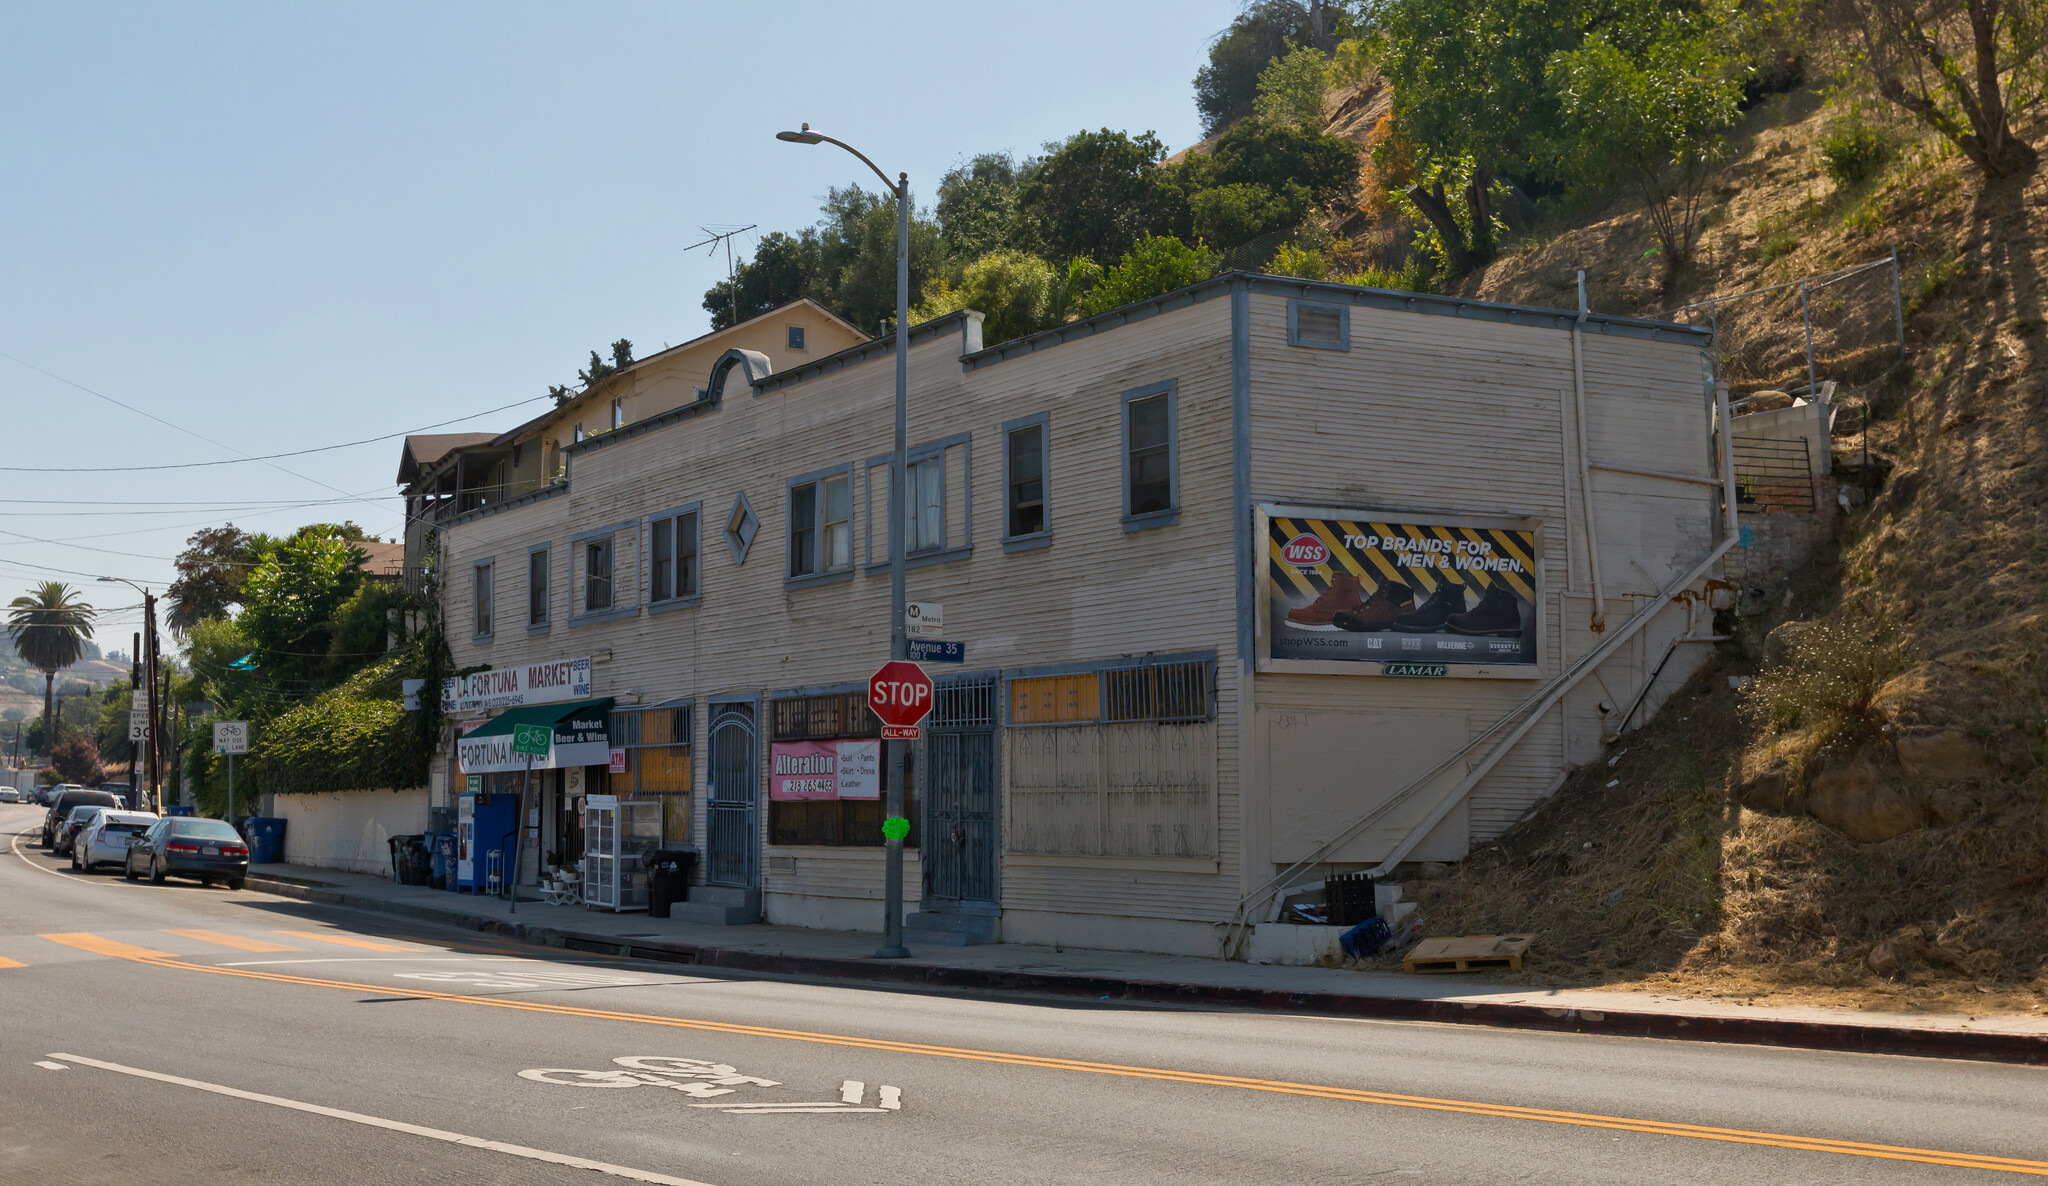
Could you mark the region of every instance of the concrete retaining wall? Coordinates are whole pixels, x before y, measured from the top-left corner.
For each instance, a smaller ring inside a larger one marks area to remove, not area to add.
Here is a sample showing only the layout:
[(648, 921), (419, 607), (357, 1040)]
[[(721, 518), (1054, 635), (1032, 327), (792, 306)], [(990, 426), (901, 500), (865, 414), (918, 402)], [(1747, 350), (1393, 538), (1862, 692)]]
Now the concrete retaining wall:
[(398, 791), (384, 790), (278, 795), (274, 799), (274, 813), (287, 821), (284, 858), (294, 864), (351, 871), (391, 877), (388, 837), (395, 835), (424, 833), (428, 823), (428, 790), (419, 788)]

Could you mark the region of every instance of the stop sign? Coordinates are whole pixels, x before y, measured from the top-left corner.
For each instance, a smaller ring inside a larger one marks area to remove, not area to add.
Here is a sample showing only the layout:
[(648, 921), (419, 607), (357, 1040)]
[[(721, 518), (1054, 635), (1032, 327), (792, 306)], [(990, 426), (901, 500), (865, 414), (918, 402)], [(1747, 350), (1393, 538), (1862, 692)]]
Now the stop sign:
[(934, 683), (919, 665), (896, 659), (885, 664), (869, 680), (869, 705), (884, 725), (899, 727), (915, 726), (925, 718), (933, 707)]

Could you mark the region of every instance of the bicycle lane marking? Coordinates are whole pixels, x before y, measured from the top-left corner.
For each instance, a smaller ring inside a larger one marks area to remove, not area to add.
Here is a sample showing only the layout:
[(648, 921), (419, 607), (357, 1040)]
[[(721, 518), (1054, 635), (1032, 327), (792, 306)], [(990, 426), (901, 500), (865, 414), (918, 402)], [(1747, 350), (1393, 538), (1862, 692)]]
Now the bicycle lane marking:
[(1656, 1135), (1675, 1136), (1746, 1145), (1989, 1170), (2048, 1177), (2048, 1161), (2033, 1160), (1597, 1114), (1401, 1094), (1163, 1068), (1136, 1066), (718, 1022), (400, 987), (356, 983), (191, 963), (177, 958), (123, 957), (169, 970), (192, 971), (312, 987), (401, 996), (586, 1019), (618, 1021), (663, 1027), (1027, 1067), (1218, 1087)]
[(52, 1053), (51, 1059), (256, 1103), (260, 1103), (390, 1131), (551, 1164), (599, 1172), (606, 1175), (663, 1186), (710, 1186), (707, 1183), (540, 1149), (487, 1139), (245, 1090), (64, 1053)]

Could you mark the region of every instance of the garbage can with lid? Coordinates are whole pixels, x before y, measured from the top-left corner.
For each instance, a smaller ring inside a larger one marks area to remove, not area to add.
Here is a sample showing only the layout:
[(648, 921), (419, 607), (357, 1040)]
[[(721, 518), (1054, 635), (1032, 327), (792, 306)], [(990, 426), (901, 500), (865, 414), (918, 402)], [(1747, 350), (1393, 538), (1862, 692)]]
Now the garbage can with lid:
[(455, 848), (456, 838), (454, 833), (449, 831), (429, 831), (426, 835), (426, 843), (430, 853), (430, 888), (453, 890), (456, 865)]
[(686, 901), (689, 876), (697, 854), (692, 847), (662, 847), (648, 850), (642, 857), (648, 871), (649, 915), (654, 918), (666, 918), (670, 916), (673, 903)]
[(244, 833), (249, 842), (251, 864), (275, 863), (284, 860), (284, 842), (287, 819), (274, 817), (251, 817), (244, 821)]
[(401, 885), (424, 884), (424, 876), (420, 871), (420, 858), (413, 855), (415, 851), (424, 856), (425, 834), (401, 834), (388, 837), (394, 882)]

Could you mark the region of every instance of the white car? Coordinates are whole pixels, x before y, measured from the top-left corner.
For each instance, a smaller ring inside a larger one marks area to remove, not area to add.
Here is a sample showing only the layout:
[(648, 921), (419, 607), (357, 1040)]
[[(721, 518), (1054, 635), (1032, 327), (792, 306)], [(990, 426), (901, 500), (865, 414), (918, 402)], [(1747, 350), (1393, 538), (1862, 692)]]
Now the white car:
[(73, 867), (89, 873), (101, 864), (126, 862), (128, 847), (135, 837), (147, 830), (159, 817), (151, 813), (109, 810), (102, 811), (79, 835), (72, 851)]
[(17, 803), (21, 801), (20, 792), (14, 787), (0, 787), (0, 803)]

